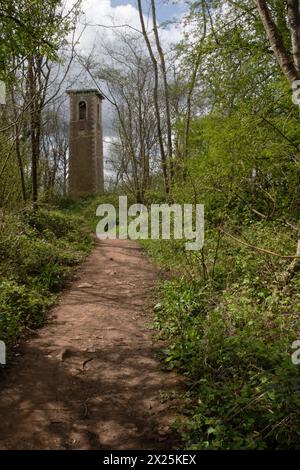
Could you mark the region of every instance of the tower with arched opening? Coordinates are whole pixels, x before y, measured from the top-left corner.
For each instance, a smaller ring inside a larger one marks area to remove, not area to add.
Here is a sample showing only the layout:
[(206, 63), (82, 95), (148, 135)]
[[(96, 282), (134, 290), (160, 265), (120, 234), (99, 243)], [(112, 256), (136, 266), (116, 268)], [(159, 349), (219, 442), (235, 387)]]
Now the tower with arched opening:
[(103, 163), (103, 145), (102, 122), (102, 100), (105, 98), (96, 90), (67, 90), (70, 100), (70, 128), (69, 151), (69, 194), (75, 198), (92, 194), (99, 194), (103, 192), (104, 188)]

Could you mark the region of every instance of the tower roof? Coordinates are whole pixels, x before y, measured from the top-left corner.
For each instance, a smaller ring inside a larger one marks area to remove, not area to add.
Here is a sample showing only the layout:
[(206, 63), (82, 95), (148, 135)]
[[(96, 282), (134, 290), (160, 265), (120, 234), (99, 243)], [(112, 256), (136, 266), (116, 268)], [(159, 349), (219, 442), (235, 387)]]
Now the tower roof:
[(105, 99), (103, 95), (96, 89), (77, 89), (71, 90), (73, 89), (69, 89), (65, 92), (70, 95), (90, 95), (92, 94), (98, 96), (101, 100)]

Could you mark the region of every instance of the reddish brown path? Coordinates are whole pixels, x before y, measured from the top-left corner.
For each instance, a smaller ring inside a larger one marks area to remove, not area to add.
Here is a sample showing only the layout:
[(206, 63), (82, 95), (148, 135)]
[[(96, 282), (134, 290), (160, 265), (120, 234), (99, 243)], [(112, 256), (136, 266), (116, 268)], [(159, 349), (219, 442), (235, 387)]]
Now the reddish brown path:
[(109, 240), (100, 243), (82, 265), (72, 285), (61, 296), (58, 306), (51, 312), (48, 324), (27, 341), (20, 350), (21, 354), (0, 380), (0, 449), (169, 449), (173, 444), (169, 426), (174, 417), (175, 403), (162, 401), (161, 391), (172, 391), (178, 382), (174, 374), (163, 372), (155, 355), (155, 344), (153, 334), (147, 325), (151, 317), (151, 291), (157, 279), (157, 272), (147, 259), (138, 245), (133, 241)]

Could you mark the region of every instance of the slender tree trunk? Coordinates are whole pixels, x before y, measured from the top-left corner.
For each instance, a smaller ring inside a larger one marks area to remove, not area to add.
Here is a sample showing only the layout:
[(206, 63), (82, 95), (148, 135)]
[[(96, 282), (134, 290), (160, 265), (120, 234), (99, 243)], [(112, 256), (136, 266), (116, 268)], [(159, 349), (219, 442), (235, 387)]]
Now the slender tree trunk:
[[(22, 196), (24, 203), (26, 200), (26, 186), (24, 173), (24, 169), (21, 152), (20, 145), (20, 126), (17, 120), (17, 114), (15, 111), (14, 118), (16, 123), (15, 126), (15, 148), (20, 178)], [(11, 92), (11, 98), (14, 111), (18, 108), (16, 108), (16, 103), (14, 90), (12, 85)]]
[[(274, 21), (272, 17), (271, 13), (265, 0), (255, 0), (260, 17), (272, 48), (279, 64), (284, 74), (288, 80), (291, 86), (292, 86), (295, 81), (300, 79), (300, 75), (291, 57), (284, 44), (283, 38)], [(294, 3), (293, 1), (288, 3)]]
[(63, 195), (66, 196), (67, 194), (67, 188), (68, 170), (68, 165), (67, 154), (68, 153), (64, 152), (63, 159)]
[[(198, 53), (193, 71), (188, 89), (187, 98), (187, 109), (185, 127), (184, 140), (185, 138), (184, 145), (184, 159), (186, 160), (188, 156), (189, 151), (190, 129), (191, 114), (192, 98), (194, 90), (196, 83), (197, 77), (201, 62), (202, 54), (201, 49)], [(200, 40), (200, 46), (204, 40), (206, 36), (207, 31), (206, 8), (206, 4), (205, 0), (202, 0), (201, 5), (202, 3), (203, 28), (204, 26), (203, 34)]]
[(146, 168), (146, 160), (145, 143), (145, 139), (143, 125), (142, 99), (142, 91), (140, 87), (139, 86), (138, 105), (138, 125), (139, 147), (139, 160), (141, 167), (142, 171), (141, 180), (141, 197), (142, 201), (143, 203), (145, 189), (147, 189)]
[(15, 129), (16, 137), (15, 146), (16, 154), (18, 165), (20, 176), (21, 188), (23, 201), (25, 202), (27, 198), (26, 191), (26, 185), (25, 181), (24, 170), (21, 152), (20, 149), (20, 145), (19, 128), (18, 124), (16, 124)]
[(198, 71), (200, 66), (201, 54), (199, 54), (194, 68), (190, 84), (187, 95), (187, 108), (185, 125), (184, 138), (185, 139), (184, 144), (184, 160), (186, 160), (188, 156), (189, 151), (190, 131), (191, 111), (192, 97), (197, 77)]
[(151, 59), (153, 65), (154, 75), (154, 86), (153, 93), (157, 127), (159, 144), (162, 163), (162, 169), (163, 173), (166, 192), (168, 194), (170, 191), (168, 172), (167, 164), (167, 160), (164, 147), (160, 113), (158, 94), (159, 79), (158, 66), (157, 61), (153, 52), (151, 44), (147, 33), (143, 16), (143, 12), (142, 7), (141, 0), (138, 0), (138, 7), (141, 26), (144, 39)]
[[(292, 50), (293, 55), (291, 56), (286, 48), (281, 34), (273, 19), (266, 0), (255, 0), (260, 17), (272, 48), (279, 64), (292, 89), (296, 80), (300, 80), (300, 25), (299, 0), (287, 0), (287, 10), (288, 22), (291, 36)], [(285, 279), (286, 284), (290, 281), (293, 276), (300, 268), (300, 258), (293, 261), (289, 267), (286, 274)], [(296, 255), (300, 257), (300, 235), (299, 233), (296, 254)]]
[(35, 73), (34, 68), (34, 59), (32, 56), (29, 60), (29, 89), (30, 111), (30, 126), (31, 148), (31, 168), (32, 190), (32, 201), (35, 205), (38, 199), (38, 162), (39, 158), (40, 136), (40, 124), (38, 121), (38, 115), (37, 90)]
[(291, 40), (293, 53), (293, 57), (295, 66), (299, 74), (300, 68), (300, 19), (299, 4), (299, 0), (287, 0), (287, 10), (288, 24), (291, 36)]
[(31, 160), (32, 182), (32, 200), (35, 205), (38, 199), (39, 177), (38, 173), (39, 169), (40, 152), (42, 129), (42, 111), (45, 105), (51, 68), (49, 64), (49, 59), (45, 59), (39, 54), (30, 57), (28, 61), (28, 84), (29, 94), (30, 126), (31, 148)]
[(172, 131), (171, 117), (170, 104), (170, 98), (168, 81), (167, 76), (167, 72), (164, 54), (163, 50), (161, 46), (157, 25), (156, 12), (155, 0), (151, 0), (153, 27), (157, 50), (160, 58), (160, 65), (163, 79), (165, 100), (166, 112), (167, 133), (168, 151), (168, 158), (170, 170), (171, 183), (173, 178), (173, 154)]

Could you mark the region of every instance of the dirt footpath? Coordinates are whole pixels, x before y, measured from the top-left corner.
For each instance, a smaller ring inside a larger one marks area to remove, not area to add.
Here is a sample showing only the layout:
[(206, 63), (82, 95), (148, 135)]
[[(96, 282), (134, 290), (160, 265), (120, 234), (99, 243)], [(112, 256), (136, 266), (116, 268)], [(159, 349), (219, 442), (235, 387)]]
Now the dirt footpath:
[(170, 449), (174, 443), (174, 438), (168, 425), (174, 420), (175, 401), (166, 403), (162, 398), (161, 391), (173, 391), (179, 381), (174, 374), (161, 371), (160, 362), (156, 358), (152, 332), (146, 327), (151, 318), (151, 291), (158, 277), (157, 271), (149, 262), (141, 249), (135, 242), (124, 240), (108, 240), (99, 242), (96, 248), (81, 266), (72, 285), (62, 293), (58, 306), (51, 311), (48, 324), (37, 332), (21, 347), (20, 354), (13, 365), (0, 375), (0, 449)]

